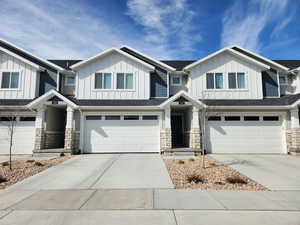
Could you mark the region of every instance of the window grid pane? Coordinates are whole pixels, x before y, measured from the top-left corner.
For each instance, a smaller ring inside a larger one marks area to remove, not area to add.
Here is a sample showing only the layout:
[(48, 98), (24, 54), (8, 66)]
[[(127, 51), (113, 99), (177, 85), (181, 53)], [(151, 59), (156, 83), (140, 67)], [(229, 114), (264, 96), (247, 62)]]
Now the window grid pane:
[(1, 88), (9, 88), (10, 84), (10, 73), (8, 72), (4, 72), (3, 71), (2, 76)]
[(102, 87), (102, 73), (96, 73), (95, 76), (95, 89), (101, 89)]
[(214, 74), (212, 73), (207, 73), (206, 76), (207, 89), (213, 89), (214, 87)]
[(105, 89), (111, 89), (111, 73), (104, 73), (104, 86), (103, 84), (104, 88)]
[(215, 76), (215, 85), (216, 89), (222, 89), (223, 87), (223, 77), (222, 73), (216, 73)]
[(122, 73), (117, 73), (117, 89), (124, 89), (124, 74)]
[(70, 85), (74, 85), (75, 83), (75, 77), (72, 77), (68, 76), (67, 79), (67, 84)]
[(127, 75), (126, 73), (126, 89), (133, 89), (133, 74), (128, 73)]
[(156, 115), (146, 115), (141, 118), (144, 120), (157, 120), (158, 118), (158, 116)]
[(236, 73), (229, 73), (228, 76), (228, 85), (229, 89), (235, 89), (236, 87)]
[(139, 116), (137, 115), (124, 115), (124, 120), (139, 120)]
[(18, 88), (19, 80), (19, 72), (12, 72), (11, 75), (11, 82), (10, 87), (13, 88)]
[(245, 88), (245, 74), (243, 73), (237, 73), (237, 79), (238, 83), (237, 81), (238, 87), (239, 88)]

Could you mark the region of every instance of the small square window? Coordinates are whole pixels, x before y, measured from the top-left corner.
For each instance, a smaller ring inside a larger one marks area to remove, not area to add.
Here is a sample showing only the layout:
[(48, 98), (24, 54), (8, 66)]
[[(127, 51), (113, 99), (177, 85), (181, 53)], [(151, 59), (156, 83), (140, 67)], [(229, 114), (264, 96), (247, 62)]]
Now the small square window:
[(73, 76), (66, 76), (65, 79), (65, 85), (67, 86), (71, 86), (75, 85), (75, 77)]
[(172, 85), (177, 86), (181, 85), (182, 80), (181, 82), (181, 76), (172, 76), (171, 83)]
[(0, 121), (4, 122), (15, 121), (16, 121), (16, 117), (10, 117), (6, 116), (8, 117), (3, 116), (5, 117), (0, 117)]
[(144, 120), (157, 120), (158, 118), (158, 116), (156, 115), (146, 115), (141, 118)]
[(1, 84), (1, 88), (10, 88), (15, 89), (19, 87), (19, 72), (2, 72)]
[(240, 121), (240, 116), (225, 116), (225, 121)]
[(221, 117), (219, 116), (210, 116), (209, 118), (208, 116), (208, 121), (221, 121)]
[(259, 121), (259, 116), (244, 116), (244, 121)]
[(95, 81), (94, 85), (95, 89), (111, 89), (112, 87), (112, 74), (110, 73), (95, 73)]
[(102, 116), (96, 115), (92, 115), (90, 116), (86, 116), (86, 120), (101, 120), (102, 118)]
[(139, 120), (139, 116), (137, 115), (125, 115), (124, 118), (124, 120)]
[(20, 117), (20, 121), (28, 122), (31, 121), (35, 121), (36, 118), (34, 117)]
[(279, 121), (279, 117), (277, 116), (264, 116), (263, 119), (265, 121)]
[(119, 116), (105, 116), (105, 120), (119, 120), (122, 118)]
[(286, 85), (287, 84), (287, 80), (286, 76), (279, 76), (279, 84), (282, 85)]

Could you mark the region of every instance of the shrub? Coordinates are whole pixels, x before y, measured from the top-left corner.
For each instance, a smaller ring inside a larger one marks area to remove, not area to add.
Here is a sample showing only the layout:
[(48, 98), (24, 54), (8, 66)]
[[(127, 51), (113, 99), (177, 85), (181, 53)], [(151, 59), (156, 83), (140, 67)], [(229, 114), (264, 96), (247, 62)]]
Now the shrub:
[(231, 184), (248, 184), (246, 183), (248, 182), (243, 179), (239, 177), (235, 176), (236, 177), (230, 177), (226, 178), (226, 182), (230, 183)]
[(36, 161), (34, 160), (30, 159), (32, 160), (28, 160), (25, 162), (32, 163)]
[(3, 183), (7, 181), (7, 179), (1, 176), (0, 177), (0, 183)]
[(65, 155), (62, 151), (60, 154), (60, 157), (66, 156)]
[(2, 162), (1, 165), (4, 166), (8, 166), (9, 164), (9, 162)]
[(178, 163), (179, 164), (183, 164), (186, 163), (182, 160), (179, 160)]
[(194, 158), (190, 158), (190, 159), (188, 160), (192, 162), (196, 160)]
[(44, 166), (44, 164), (40, 163), (42, 162), (36, 161), (34, 165), (37, 166)]
[(204, 183), (204, 180), (200, 175), (196, 174), (191, 174), (187, 176), (187, 182), (190, 183), (194, 183), (196, 184), (200, 183)]
[(211, 162), (213, 163), (210, 163), (210, 166), (214, 167), (219, 165), (214, 162)]

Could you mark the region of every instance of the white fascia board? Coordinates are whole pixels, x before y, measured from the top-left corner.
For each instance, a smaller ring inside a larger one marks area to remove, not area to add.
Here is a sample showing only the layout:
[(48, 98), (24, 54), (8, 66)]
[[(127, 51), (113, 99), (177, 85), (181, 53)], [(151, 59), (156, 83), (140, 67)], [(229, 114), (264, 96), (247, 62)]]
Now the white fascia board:
[(238, 48), (255, 56), (264, 60), (285, 71), (289, 71), (289, 68), (282, 65), (266, 58), (251, 51), (247, 49), (245, 49), (237, 45), (232, 45), (230, 48), (232, 49), (234, 47)]
[(0, 51), (1, 51), (16, 58), (29, 65), (33, 67), (38, 70), (42, 69), (41, 68), (40, 66), (20, 56), (2, 47), (0, 47)]
[(84, 110), (163, 110), (158, 106), (79, 106), (79, 109)]
[(74, 103), (56, 91), (55, 90), (51, 90), (41, 96), (30, 103), (26, 105), (26, 107), (31, 109), (36, 107), (37, 105), (45, 103), (47, 100), (55, 96), (57, 96), (59, 98), (72, 108), (74, 108), (75, 109), (79, 107)]
[(232, 49), (228, 49), (228, 51), (232, 54), (249, 61), (265, 69), (268, 69), (269, 71), (270, 67), (270, 66), (267, 65), (251, 58), (252, 57), (249, 57), (239, 52)]
[(110, 49), (109, 49), (88, 59), (77, 63), (73, 65), (69, 68), (74, 69), (75, 69), (81, 66), (93, 61), (110, 53), (115, 51), (116, 52), (139, 63), (152, 70), (156, 70), (154, 69), (156, 68), (151, 65), (128, 54), (127, 53), (120, 50), (116, 48), (112, 48)]
[(205, 108), (207, 107), (206, 104), (205, 104), (200, 101), (195, 99), (188, 95), (188, 93), (187, 93), (183, 90), (181, 91), (180, 91), (176, 94), (159, 105), (160, 108), (164, 108), (169, 105), (180, 97), (184, 97), (185, 98), (189, 101), (194, 105)]
[(119, 49), (123, 48), (123, 47), (127, 48), (132, 51), (137, 53), (142, 56), (149, 59), (154, 62), (161, 66), (169, 71), (176, 71), (176, 69), (164, 63), (154, 59), (155, 58), (153, 58), (142, 53), (137, 50), (125, 45), (121, 46)]
[(41, 58), (36, 56), (29, 52), (11, 43), (6, 40), (0, 38), (0, 41), (8, 45), (10, 45), (18, 50), (23, 52), (29, 55), (34, 58), (39, 60), (44, 63), (60, 71), (64, 71), (65, 69), (55, 64)]
[(236, 110), (241, 109), (241, 110), (246, 109), (273, 109), (271, 110), (276, 109), (285, 109), (287, 110), (293, 107), (290, 105), (284, 105), (282, 106), (208, 106), (208, 109), (238, 109)]

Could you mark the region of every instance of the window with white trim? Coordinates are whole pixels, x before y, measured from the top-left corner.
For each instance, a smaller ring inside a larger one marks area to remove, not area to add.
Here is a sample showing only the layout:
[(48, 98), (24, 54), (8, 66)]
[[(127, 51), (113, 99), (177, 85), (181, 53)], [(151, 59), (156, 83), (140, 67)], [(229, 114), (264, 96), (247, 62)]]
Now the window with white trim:
[(245, 73), (241, 72), (236, 73), (230, 72), (232, 73), (228, 73), (228, 88), (231, 89), (244, 89), (246, 87), (245, 80)]
[(95, 73), (95, 81), (94, 88), (97, 89), (112, 89), (112, 73)]
[(282, 85), (287, 85), (287, 77), (283, 75), (279, 75), (279, 84)]
[(133, 74), (131, 73), (117, 73), (117, 80), (116, 78), (117, 86), (116, 84), (117, 89), (133, 89)]
[(2, 72), (1, 81), (1, 88), (4, 89), (15, 89), (19, 88), (19, 80), (20, 76), (19, 72)]
[(174, 86), (178, 86), (182, 85), (182, 77), (179, 75), (174, 75), (176, 76), (172, 76), (171, 79), (171, 85)]
[(68, 86), (74, 86), (75, 84), (75, 77), (73, 76), (66, 76), (65, 79), (65, 85)]
[(206, 76), (206, 81), (207, 89), (223, 89), (223, 73), (207, 73)]

